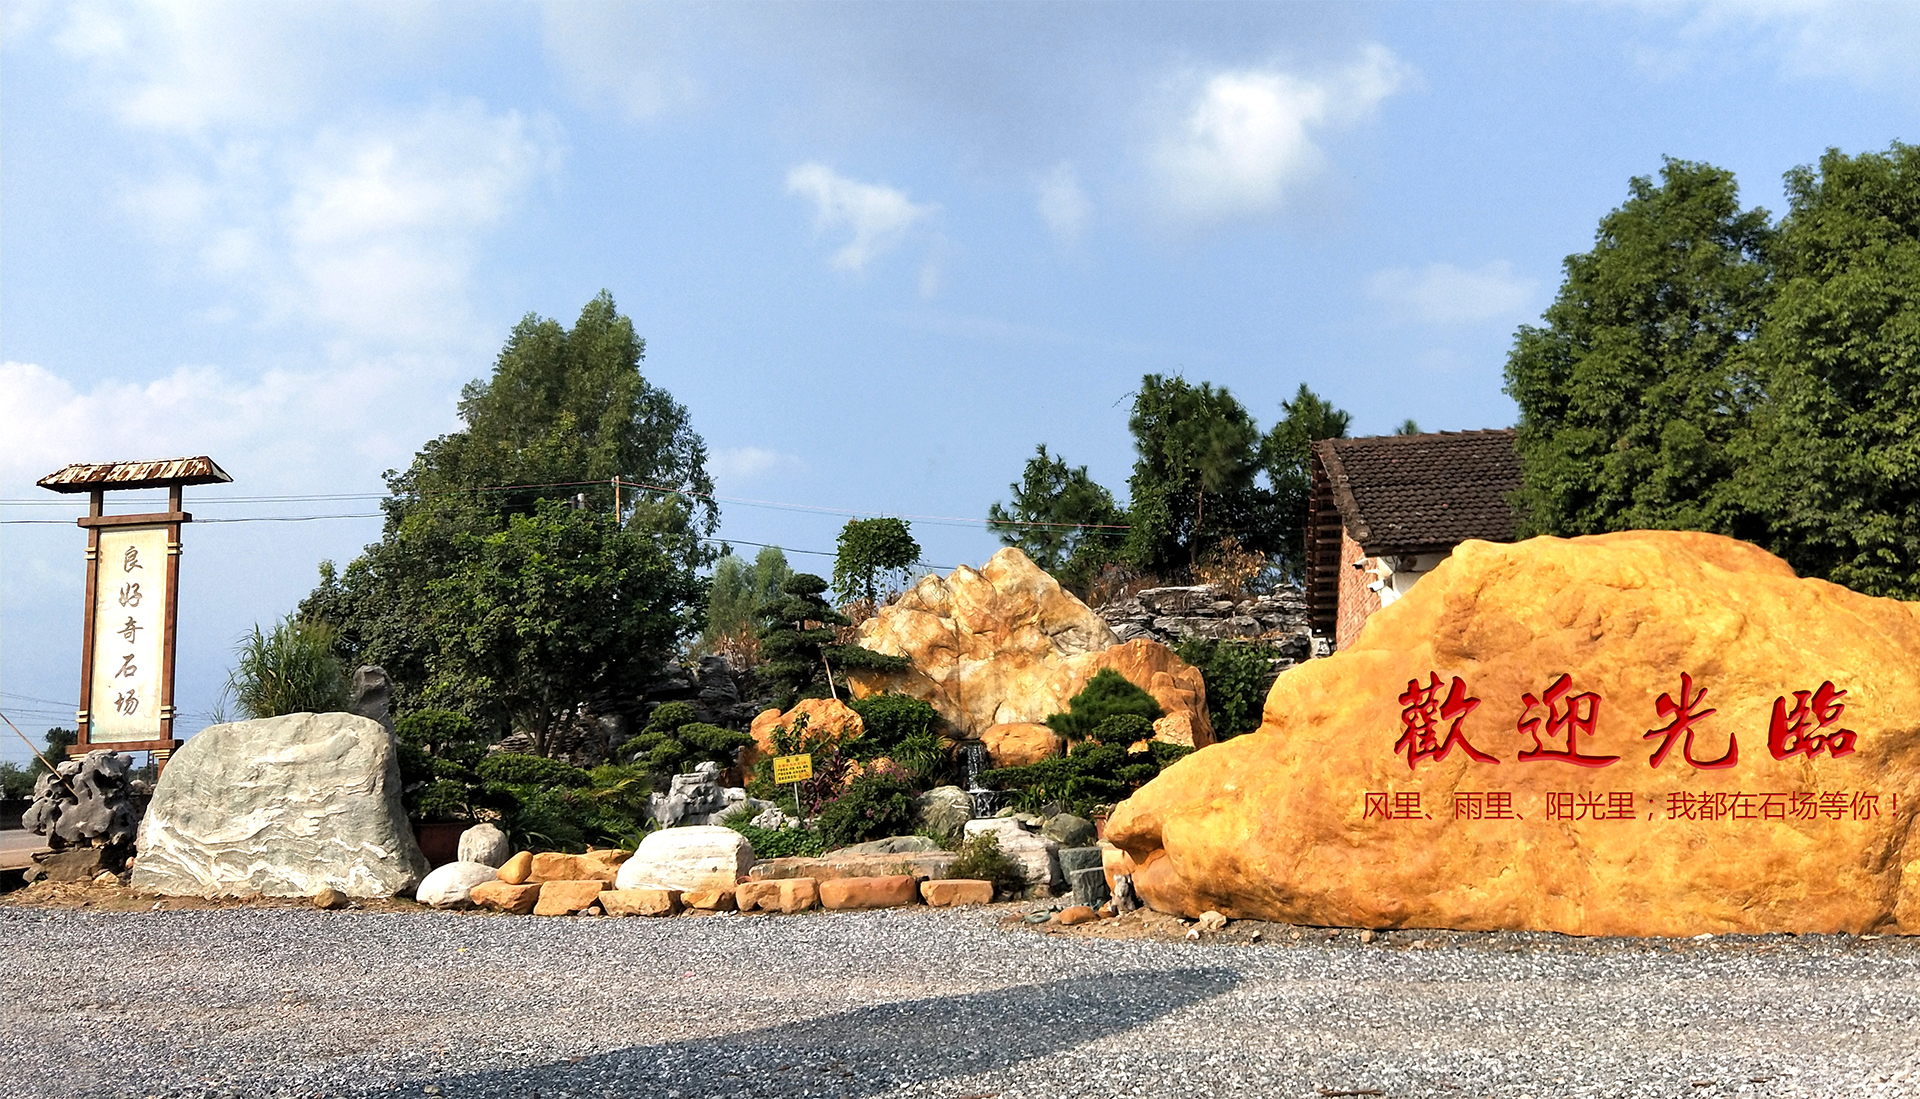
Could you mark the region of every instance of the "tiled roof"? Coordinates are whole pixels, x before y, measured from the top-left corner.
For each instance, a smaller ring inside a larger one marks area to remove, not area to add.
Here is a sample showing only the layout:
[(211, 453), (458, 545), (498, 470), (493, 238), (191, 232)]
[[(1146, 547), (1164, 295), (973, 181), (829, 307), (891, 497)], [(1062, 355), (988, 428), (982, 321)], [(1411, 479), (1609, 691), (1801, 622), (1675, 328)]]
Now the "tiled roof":
[(1440, 551), (1469, 538), (1501, 542), (1514, 540), (1517, 519), (1507, 500), (1520, 486), (1520, 471), (1512, 429), (1488, 430), (1325, 440), (1315, 444), (1316, 454), (1325, 468), (1342, 523), (1369, 556)]
[(98, 489), (115, 490), (177, 485), (202, 485), (231, 482), (231, 477), (207, 456), (161, 460), (71, 464), (39, 480), (37, 485), (58, 492), (86, 492)]

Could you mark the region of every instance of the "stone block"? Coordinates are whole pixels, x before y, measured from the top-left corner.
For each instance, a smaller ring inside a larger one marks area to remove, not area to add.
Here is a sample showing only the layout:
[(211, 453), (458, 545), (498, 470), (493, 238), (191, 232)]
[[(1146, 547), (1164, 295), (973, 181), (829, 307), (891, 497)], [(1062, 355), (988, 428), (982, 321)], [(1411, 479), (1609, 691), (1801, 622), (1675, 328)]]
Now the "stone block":
[(532, 912), (544, 887), (539, 883), (511, 883), (503, 881), (482, 882), (471, 889), (470, 898), (473, 904), (480, 907), (512, 914), (524, 915)]
[(921, 883), (920, 890), (923, 900), (930, 906), (942, 907), (990, 904), (993, 898), (994, 887), (992, 882), (978, 879), (938, 879)]
[(1071, 875), (1074, 871), (1092, 868), (1100, 868), (1103, 863), (1103, 850), (1096, 846), (1081, 846), (1079, 847), (1062, 847), (1057, 855), (1062, 875)]
[(896, 907), (914, 903), (919, 897), (914, 878), (905, 874), (880, 877), (849, 877), (818, 883), (819, 898), (823, 907), (835, 910)]
[(496, 826), (490, 823), (482, 823), (462, 831), (458, 843), (458, 861), (465, 863), (476, 863), (498, 868), (507, 860), (512, 851), (507, 836)]
[(431, 868), (419, 847), (403, 808), (397, 754), (391, 734), (376, 721), (344, 713), (301, 713), (218, 725), (197, 732), (170, 758), (139, 828), (138, 857), (131, 883), (136, 890), (170, 895), (310, 897), (327, 886), (353, 897), (395, 896), (411, 892)]
[(658, 888), (637, 888), (625, 890), (608, 890), (599, 894), (598, 901), (607, 916), (673, 916), (682, 909), (682, 893), (677, 890)]
[(813, 879), (801, 877), (769, 881), (745, 882), (736, 887), (736, 903), (741, 912), (756, 910), (790, 913), (802, 911), (814, 907), (818, 900), (818, 884)]
[(920, 879), (945, 878), (958, 857), (955, 852), (941, 851), (887, 854), (834, 852), (822, 857), (793, 857), (765, 860), (752, 865), (747, 875), (750, 880), (770, 880), (782, 878), (805, 877), (820, 881), (851, 877), (870, 877), (903, 874)]
[(1056, 916), (1056, 921), (1063, 926), (1074, 926), (1094, 922), (1099, 918), (1093, 908), (1083, 905), (1075, 905), (1064, 909)]
[(1041, 828), (1040, 834), (1059, 843), (1063, 849), (1089, 847), (1097, 843), (1097, 830), (1091, 821), (1070, 813), (1059, 813), (1049, 818)]
[(1107, 903), (1112, 895), (1104, 870), (1099, 865), (1072, 871), (1068, 876), (1069, 886), (1076, 904), (1092, 908), (1097, 908)]
[(621, 865), (615, 879), (618, 888), (670, 888), (685, 891), (731, 889), (754, 865), (752, 846), (744, 835), (719, 825), (696, 825), (660, 829), (646, 835), (636, 852)]
[(509, 858), (498, 868), (499, 881), (516, 885), (526, 883), (531, 877), (533, 853), (525, 851), (520, 851)]
[(539, 898), (533, 909), (534, 914), (545, 916), (567, 915), (579, 912), (597, 902), (608, 883), (600, 879), (584, 879), (580, 880), (552, 880), (539, 883)]
[(582, 881), (591, 879), (611, 883), (616, 880), (620, 863), (606, 857), (606, 852), (591, 852), (579, 855), (551, 852), (542, 852), (532, 856), (532, 863), (527, 881), (539, 883), (554, 881)]
[(480, 863), (456, 861), (437, 867), (427, 875), (416, 889), (414, 898), (421, 904), (439, 908), (463, 907), (471, 902), (471, 891), (475, 886), (497, 879), (497, 872), (492, 866)]
[(692, 910), (713, 911), (733, 911), (737, 905), (735, 891), (731, 889), (721, 889), (685, 891), (680, 898), (685, 907)]

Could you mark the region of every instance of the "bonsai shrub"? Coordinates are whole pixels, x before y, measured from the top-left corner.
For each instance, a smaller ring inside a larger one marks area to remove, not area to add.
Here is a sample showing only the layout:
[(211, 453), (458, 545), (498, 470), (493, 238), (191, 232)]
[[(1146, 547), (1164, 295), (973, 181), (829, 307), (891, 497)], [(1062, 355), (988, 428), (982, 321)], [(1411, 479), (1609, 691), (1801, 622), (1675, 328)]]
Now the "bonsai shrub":
[(886, 757), (911, 776), (922, 789), (937, 785), (951, 771), (952, 745), (942, 732), (943, 721), (930, 703), (909, 696), (887, 693), (852, 701), (849, 705), (863, 720), (865, 734), (848, 746), (863, 759)]
[(627, 743), (624, 749), (634, 761), (660, 779), (692, 771), (695, 765), (702, 762), (718, 762), (724, 767), (732, 766), (740, 748), (752, 742), (751, 734), (697, 721), (692, 707), (684, 703), (673, 702), (661, 705), (653, 711), (646, 726)]
[(985, 880), (993, 883), (996, 897), (1017, 894), (1025, 888), (1026, 882), (1023, 869), (1001, 850), (996, 836), (991, 833), (983, 833), (963, 842), (958, 850), (959, 855), (948, 873), (954, 878)]
[(483, 735), (474, 723), (462, 713), (441, 709), (421, 709), (402, 716), (394, 723), (405, 805), (410, 818), (426, 822), (472, 822), (487, 802), (476, 766), (486, 754)]
[(876, 765), (849, 781), (844, 792), (820, 808), (818, 829), (831, 849), (911, 832), (917, 790), (911, 775), (896, 767)]
[(1109, 718), (1122, 715), (1137, 715), (1150, 723), (1164, 716), (1164, 711), (1148, 693), (1111, 668), (1100, 671), (1088, 681), (1081, 691), (1070, 699), (1068, 712), (1047, 716), (1045, 723), (1057, 733), (1071, 741), (1083, 740), (1092, 735), (1095, 728)]
[[(1088, 738), (1072, 746), (1066, 755), (1019, 767), (990, 770), (981, 779), (992, 788), (1017, 791), (1020, 808), (1031, 810), (1056, 801), (1075, 814), (1090, 817), (1124, 799), (1192, 749), (1151, 740), (1152, 722), (1138, 714), (1113, 714), (1094, 728)], [(1142, 752), (1129, 752), (1130, 745), (1146, 739), (1148, 748)]]
[(1271, 680), (1273, 646), (1260, 642), (1239, 642), (1189, 637), (1174, 646), (1175, 654), (1201, 672), (1205, 682), (1209, 716), (1217, 739), (1224, 740), (1258, 728), (1262, 718), (1266, 689)]

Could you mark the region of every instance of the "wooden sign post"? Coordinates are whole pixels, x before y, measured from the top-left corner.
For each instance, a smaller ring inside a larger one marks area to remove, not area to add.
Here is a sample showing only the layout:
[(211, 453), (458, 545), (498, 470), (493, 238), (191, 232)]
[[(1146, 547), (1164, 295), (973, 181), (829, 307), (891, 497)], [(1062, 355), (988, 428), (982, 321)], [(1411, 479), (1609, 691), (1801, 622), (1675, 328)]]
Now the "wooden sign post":
[[(173, 736), (175, 659), (181, 526), (193, 518), (183, 510), (182, 489), (187, 485), (230, 483), (231, 477), (205, 456), (159, 461), (73, 464), (38, 481), (40, 486), (60, 493), (90, 493), (89, 514), (77, 523), (88, 532), (87, 563), (77, 740), (67, 751), (77, 757), (97, 748), (150, 752), (159, 767), (181, 742)], [(167, 512), (107, 516), (104, 492), (159, 487), (168, 489)]]

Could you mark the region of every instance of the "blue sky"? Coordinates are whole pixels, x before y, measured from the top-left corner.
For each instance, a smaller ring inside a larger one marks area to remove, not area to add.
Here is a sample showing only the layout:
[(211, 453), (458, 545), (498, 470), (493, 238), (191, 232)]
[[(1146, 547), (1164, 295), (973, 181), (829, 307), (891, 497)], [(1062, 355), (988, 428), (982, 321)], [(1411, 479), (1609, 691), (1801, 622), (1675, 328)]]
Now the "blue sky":
[(648, 339), (646, 374), (686, 404), (711, 450), (727, 538), (784, 545), (804, 568), (853, 512), (912, 516), (929, 565), (977, 564), (998, 546), (978, 522), (1040, 441), (1124, 493), (1128, 395), (1149, 370), (1227, 385), (1266, 425), (1301, 381), (1353, 413), (1356, 433), (1505, 426), (1515, 419), (1500, 374), (1515, 327), (1538, 317), (1557, 286), (1562, 257), (1591, 246), (1596, 221), (1668, 155), (1733, 169), (1748, 203), (1781, 210), (1781, 174), (1835, 146), (1852, 153), (1920, 139), (1920, 7), (1893, 4), (653, 5), (447, 4), (166, 6), (8, 3), (0, 12), (0, 706), (35, 738), (76, 702), (83, 539), (73, 505), (32, 486), (67, 461), (211, 454), (236, 483), (188, 494), (199, 517), (267, 521), (196, 524), (185, 533), (179, 703), (190, 731), (213, 709), (238, 635), (291, 610), (324, 558), (345, 562), (379, 532), (376, 518), (286, 519), (372, 513), (381, 473), (450, 428), (460, 385), (486, 373), (509, 327), (529, 311), (570, 321), (604, 287)]

